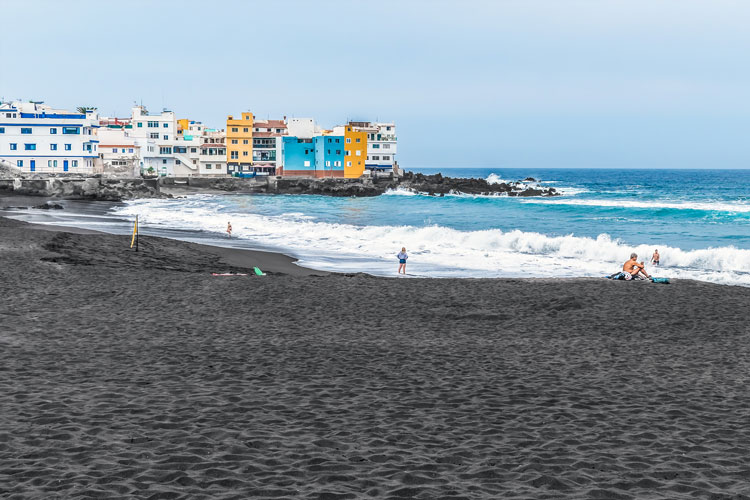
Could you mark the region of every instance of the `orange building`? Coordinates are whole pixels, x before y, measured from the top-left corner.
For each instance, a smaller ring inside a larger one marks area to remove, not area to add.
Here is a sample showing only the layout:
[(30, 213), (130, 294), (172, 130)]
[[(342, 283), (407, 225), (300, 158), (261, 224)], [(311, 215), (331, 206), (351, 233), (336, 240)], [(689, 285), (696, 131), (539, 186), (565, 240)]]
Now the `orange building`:
[(344, 147), (345, 151), (344, 178), (358, 178), (362, 176), (365, 170), (365, 162), (367, 154), (367, 133), (363, 131), (355, 131), (351, 124), (345, 126), (345, 134), (344, 132), (345, 143)]
[(226, 129), (227, 172), (230, 174), (237, 172), (248, 172), (253, 171), (253, 126), (254, 118), (252, 113), (248, 112), (243, 112), (240, 119), (234, 119), (231, 115), (227, 117)]

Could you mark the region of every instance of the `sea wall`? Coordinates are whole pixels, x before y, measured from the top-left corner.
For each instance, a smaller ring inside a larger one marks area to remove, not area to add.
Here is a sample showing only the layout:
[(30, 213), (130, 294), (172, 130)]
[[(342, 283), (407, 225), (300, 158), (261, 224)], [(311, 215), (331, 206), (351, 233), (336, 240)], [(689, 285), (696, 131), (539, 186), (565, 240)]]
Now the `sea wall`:
[(120, 201), (126, 199), (165, 197), (160, 191), (157, 180), (137, 178), (131, 179), (101, 177), (97, 176), (85, 177), (57, 177), (18, 177), (11, 179), (0, 179), (0, 192), (31, 196), (54, 197), (68, 199), (82, 199), (112, 201)]

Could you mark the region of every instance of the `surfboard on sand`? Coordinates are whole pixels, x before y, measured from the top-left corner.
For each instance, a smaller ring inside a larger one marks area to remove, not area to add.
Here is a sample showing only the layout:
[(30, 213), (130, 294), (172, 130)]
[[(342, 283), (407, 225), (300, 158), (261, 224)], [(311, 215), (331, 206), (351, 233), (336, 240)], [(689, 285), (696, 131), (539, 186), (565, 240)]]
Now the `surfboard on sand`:
[(212, 273), (212, 276), (247, 276), (247, 274), (239, 273)]

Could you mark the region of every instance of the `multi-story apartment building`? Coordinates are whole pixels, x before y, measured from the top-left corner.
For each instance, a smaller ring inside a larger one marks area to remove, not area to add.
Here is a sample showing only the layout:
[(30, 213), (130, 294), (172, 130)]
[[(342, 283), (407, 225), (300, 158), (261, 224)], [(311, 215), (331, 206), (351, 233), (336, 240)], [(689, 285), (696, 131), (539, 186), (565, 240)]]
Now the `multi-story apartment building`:
[(226, 129), (226, 133), (227, 169), (230, 174), (246, 172), (253, 172), (253, 114), (249, 112), (243, 112), (240, 119), (234, 119), (232, 115), (227, 116)]
[(0, 164), (18, 168), (25, 172), (62, 173), (66, 172), (93, 173), (99, 162), (98, 141), (95, 132), (98, 127), (98, 117), (94, 110), (83, 113), (54, 109), (40, 102), (12, 102), (0, 104)]
[(367, 133), (359, 130), (350, 124), (334, 127), (333, 132), (336, 135), (343, 135), (345, 139), (345, 151), (344, 178), (356, 178), (360, 177), (364, 174), (367, 151)]
[(141, 147), (142, 172), (153, 175), (166, 176), (175, 176), (175, 166), (180, 160), (174, 156), (174, 143), (176, 139), (177, 123), (174, 112), (165, 110), (158, 114), (149, 114), (144, 106), (136, 106), (132, 108), (131, 129), (126, 129), (128, 136), (133, 138)]
[(101, 171), (105, 172), (137, 177), (141, 174), (140, 159), (141, 161), (141, 146), (132, 138), (125, 135), (124, 130), (125, 123), (106, 125), (106, 120), (100, 121), (100, 127), (97, 132), (99, 143), (98, 149), (101, 160)]
[(365, 165), (367, 170), (382, 172), (391, 172), (396, 164), (397, 142), (395, 123), (391, 122), (384, 123), (376, 122), (350, 122), (350, 124), (355, 130), (367, 133), (367, 153)]
[(288, 136), (282, 138), (282, 155), (283, 165), (282, 176), (299, 176), (320, 178), (325, 177), (345, 177), (345, 160), (346, 156), (345, 145), (345, 137), (341, 135), (320, 135), (310, 138), (304, 138)]
[(253, 129), (253, 170), (258, 173), (264, 175), (273, 175), (280, 172), (282, 144), (282, 137), (287, 136), (287, 123), (283, 120), (259, 120), (255, 119)]

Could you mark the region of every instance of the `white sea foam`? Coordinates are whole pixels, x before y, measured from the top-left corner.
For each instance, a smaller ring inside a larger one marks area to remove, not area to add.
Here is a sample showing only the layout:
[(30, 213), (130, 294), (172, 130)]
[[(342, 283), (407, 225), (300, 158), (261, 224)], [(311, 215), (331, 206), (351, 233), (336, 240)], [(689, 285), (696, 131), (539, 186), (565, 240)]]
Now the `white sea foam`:
[(509, 182), (503, 179), (498, 175), (494, 173), (490, 173), (486, 179), (485, 180), (490, 184), (494, 184), (507, 183)]
[[(517, 181), (508, 181), (501, 178), (498, 174), (490, 173), (485, 180), (490, 184), (506, 183), (514, 186), (516, 191), (522, 191), (528, 188), (534, 188), (536, 189), (548, 187), (544, 184), (558, 184), (560, 181), (539, 181), (535, 182)], [(564, 196), (574, 196), (582, 193), (589, 192), (589, 190), (585, 188), (572, 187), (566, 186), (555, 186), (554, 189)]]
[(420, 193), (414, 190), (402, 187), (398, 187), (394, 189), (389, 188), (383, 193), (384, 195), (395, 196), (416, 196), (420, 194)]
[(218, 238), (224, 231), (227, 217), (231, 217), (235, 235), (262, 245), (283, 249), (300, 257), (304, 264), (324, 269), (371, 272), (377, 274), (392, 274), (392, 264), (396, 250), (406, 246), (410, 254), (410, 272), (427, 276), (464, 276), (469, 277), (492, 276), (601, 276), (615, 272), (634, 250), (646, 261), (656, 245), (659, 249), (664, 267), (657, 270), (660, 276), (698, 279), (716, 282), (750, 286), (750, 251), (731, 247), (713, 248), (690, 251), (658, 244), (628, 246), (603, 234), (595, 238), (573, 236), (550, 236), (533, 232), (489, 230), (462, 231), (436, 225), (424, 227), (402, 226), (361, 226), (323, 222), (299, 218), (294, 214), (271, 216), (243, 213), (226, 214), (217, 204), (198, 200), (139, 200), (115, 209), (120, 215), (133, 216), (138, 214), (143, 227), (155, 226), (216, 232)]
[(544, 198), (525, 198), (523, 203), (587, 206), (628, 208), (638, 208), (657, 209), (661, 208), (670, 209), (689, 210), (714, 211), (738, 213), (746, 213), (750, 212), (750, 204), (746, 203), (706, 202), (688, 202), (652, 201), (620, 200), (614, 199), (610, 200), (592, 199)]

